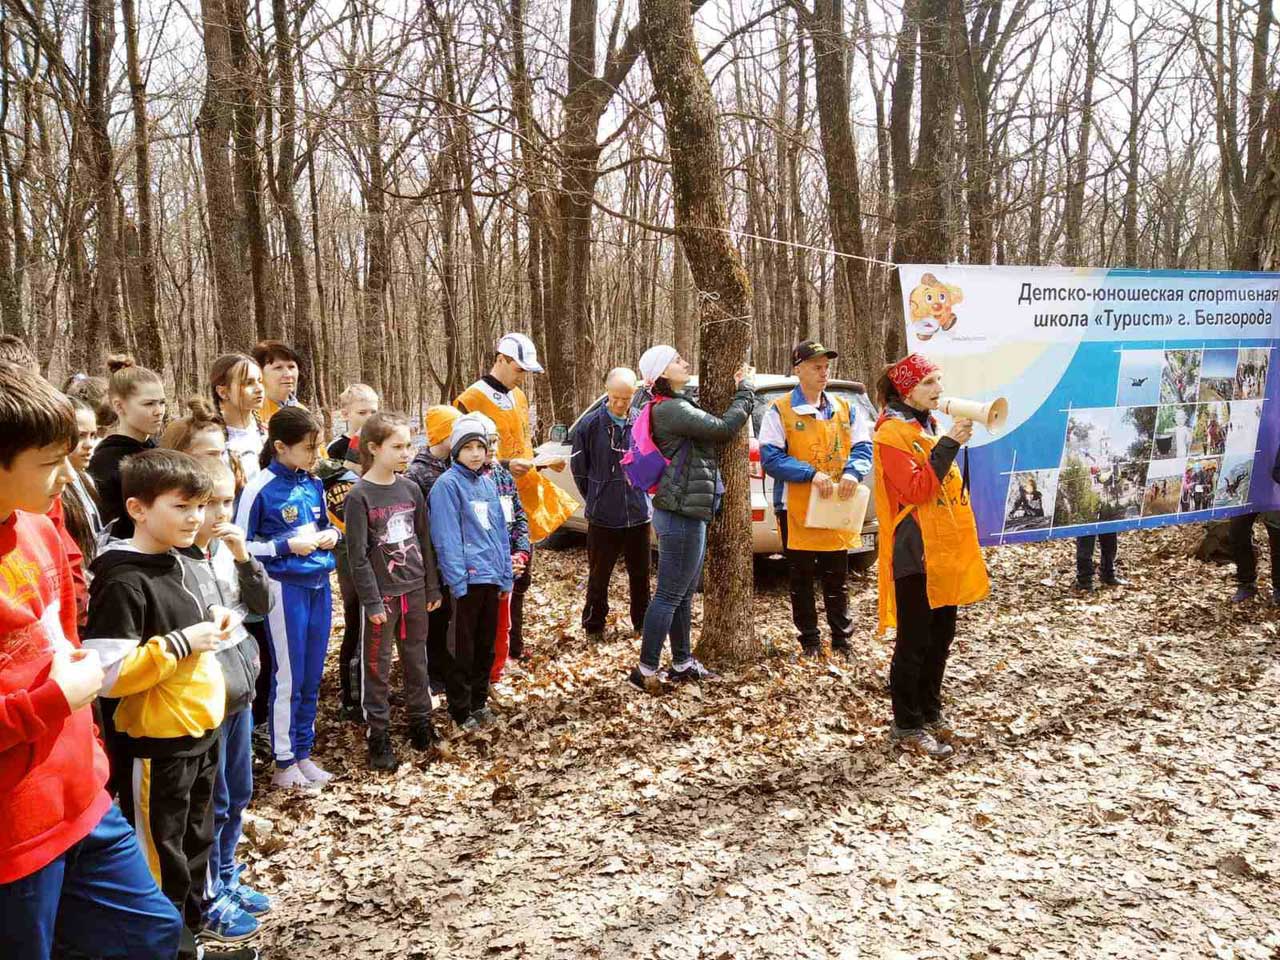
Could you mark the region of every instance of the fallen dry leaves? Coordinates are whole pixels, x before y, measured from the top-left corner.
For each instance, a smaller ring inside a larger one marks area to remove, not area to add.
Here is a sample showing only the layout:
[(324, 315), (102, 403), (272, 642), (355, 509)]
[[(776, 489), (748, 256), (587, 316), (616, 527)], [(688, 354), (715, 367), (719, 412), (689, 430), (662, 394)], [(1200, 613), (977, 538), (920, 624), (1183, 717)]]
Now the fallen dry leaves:
[(1122, 569), (1134, 586), (1079, 598), (1071, 592), (1073, 545), (1062, 542), (991, 550), (993, 598), (963, 614), (947, 683), (952, 718), (969, 734), (958, 759), (944, 766), (897, 754), (886, 745), (888, 646), (873, 638), (874, 580), (853, 582), (861, 632), (852, 662), (795, 663), (784, 580), (775, 572), (759, 576), (755, 621), (774, 654), (712, 686), (648, 698), (622, 682), (638, 651), (618, 624), (606, 645), (587, 648), (576, 629), (586, 569), (582, 550), (540, 551), (527, 613), (536, 656), (534, 675), (497, 688), (503, 726), (483, 738), (451, 741), (431, 762), (416, 757), (389, 778), (366, 771), (361, 729), (337, 720), (333, 685), (325, 689), (316, 755), (342, 777), (316, 798), (260, 791), (248, 817), (243, 852), (252, 880), (275, 897), (276, 908), (259, 941), (265, 958), (741, 958), (1212, 957), (1254, 960), (1280, 957), (1280, 683), (1276, 608), (1257, 603), (1230, 609), (1231, 571), (1185, 558), (1188, 530), (1170, 529), (1124, 535)]

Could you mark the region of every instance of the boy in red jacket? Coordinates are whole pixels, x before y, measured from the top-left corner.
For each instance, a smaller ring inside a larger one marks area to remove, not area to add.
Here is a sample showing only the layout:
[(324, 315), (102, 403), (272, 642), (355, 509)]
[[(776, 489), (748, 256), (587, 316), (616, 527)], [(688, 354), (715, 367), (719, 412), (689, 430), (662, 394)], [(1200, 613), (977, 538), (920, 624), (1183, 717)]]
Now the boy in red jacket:
[(56, 944), (100, 957), (173, 958), (178, 952), (182, 920), (157, 886), (144, 861), (133, 832), (104, 789), (108, 763), (95, 735), (90, 706), (104, 679), (97, 656), (78, 647), (72, 573), (57, 530), (46, 514), (72, 476), (67, 456), (76, 441), (75, 416), (70, 402), (39, 376), (10, 363), (0, 362), (0, 955), (8, 960), (48, 959)]

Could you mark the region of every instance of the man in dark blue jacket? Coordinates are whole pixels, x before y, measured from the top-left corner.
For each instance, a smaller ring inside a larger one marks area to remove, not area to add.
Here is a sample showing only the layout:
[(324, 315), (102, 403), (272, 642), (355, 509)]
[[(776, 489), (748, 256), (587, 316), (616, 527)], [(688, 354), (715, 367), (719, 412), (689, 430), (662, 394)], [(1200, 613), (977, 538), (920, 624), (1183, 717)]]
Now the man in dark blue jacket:
[(589, 524), (587, 536), (589, 575), (582, 625), (588, 639), (597, 643), (603, 639), (608, 609), (609, 581), (619, 556), (623, 557), (629, 578), (630, 612), (633, 633), (640, 633), (649, 601), (649, 577), (651, 508), (647, 495), (629, 484), (619, 462), (628, 449), (635, 414), (630, 409), (636, 385), (634, 372), (618, 367), (606, 377), (607, 401), (581, 421), (572, 438), (571, 465), (576, 484), (585, 501), (585, 514)]

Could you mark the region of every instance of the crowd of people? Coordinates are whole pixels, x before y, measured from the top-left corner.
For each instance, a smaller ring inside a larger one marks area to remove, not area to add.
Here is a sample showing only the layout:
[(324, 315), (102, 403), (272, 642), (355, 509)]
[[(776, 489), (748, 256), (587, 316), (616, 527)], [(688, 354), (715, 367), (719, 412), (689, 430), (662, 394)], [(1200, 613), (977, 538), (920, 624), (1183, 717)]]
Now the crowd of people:
[[(393, 650), (400, 663), (408, 748), (426, 752), (440, 739), (431, 716), (441, 694), (457, 737), (500, 723), (489, 698), (492, 682), (530, 669), (523, 611), (538, 544), (579, 506), (543, 472), (569, 468), (586, 503), (588, 578), (581, 623), (589, 641), (605, 637), (611, 576), (620, 558), (628, 571), (630, 625), (639, 658), (625, 682), (647, 693), (717, 677), (692, 655), (691, 605), (702, 571), (708, 525), (720, 510), (719, 451), (739, 433), (758, 402), (749, 365), (736, 372), (736, 390), (724, 411), (706, 411), (689, 389), (690, 365), (672, 346), (658, 345), (605, 379), (605, 400), (575, 427), (569, 458), (535, 458), (525, 380), (542, 372), (533, 342), (515, 332), (498, 341), (491, 369), (453, 401), (426, 410), (420, 444), (407, 417), (382, 410), (375, 390), (352, 383), (338, 401), (345, 432), (326, 446), (324, 423), (297, 400), (299, 357), (278, 340), (214, 360), (206, 392), (170, 420), (162, 377), (123, 356), (110, 358), (108, 378), (77, 374), (56, 390), (20, 339), (0, 336), (0, 824), (0, 951), (4, 956), (257, 957), (249, 941), (272, 908), (271, 896), (246, 882), (237, 854), (242, 818), (254, 795), (254, 738), (271, 757), (273, 788), (311, 793), (333, 778), (313, 754), (318, 703), (332, 625), (331, 581), (337, 579), (345, 621), (338, 658), (341, 717), (365, 725), (369, 769), (393, 772), (401, 762), (389, 706)], [(955, 461), (973, 426), (960, 418), (943, 434), (934, 417), (942, 392), (940, 369), (921, 355), (911, 355), (887, 368), (877, 383), (882, 410), (874, 426), (857, 406), (826, 390), (836, 351), (805, 340), (791, 354), (797, 385), (764, 412), (758, 437), (789, 569), (790, 601), (801, 655), (814, 658), (823, 650), (815, 597), (821, 590), (833, 655), (849, 654), (853, 636), (846, 586), (848, 555), (861, 531), (810, 522), (812, 497), (849, 501), (871, 477), (879, 523), (879, 628), (896, 630), (890, 678), (893, 742), (938, 759), (951, 755), (953, 730), (942, 710), (942, 684), (959, 608), (987, 596), (988, 582), (966, 486)], [(1103, 580), (1114, 577), (1115, 535), (1103, 539)], [(650, 591), (650, 533), (658, 543), (656, 583)]]

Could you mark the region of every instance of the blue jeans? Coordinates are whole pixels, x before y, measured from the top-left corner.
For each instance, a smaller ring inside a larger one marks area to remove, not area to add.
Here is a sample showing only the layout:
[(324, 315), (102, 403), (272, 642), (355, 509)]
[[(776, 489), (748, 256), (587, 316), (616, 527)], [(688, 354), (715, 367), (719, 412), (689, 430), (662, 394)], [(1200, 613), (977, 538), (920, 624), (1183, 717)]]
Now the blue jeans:
[(707, 525), (706, 521), (655, 508), (652, 522), (658, 536), (659, 552), (656, 591), (645, 613), (640, 661), (644, 668), (655, 670), (659, 667), (664, 641), (670, 636), (672, 663), (681, 664), (691, 657), (691, 603), (702, 567), (705, 551)]
[(0, 955), (7, 960), (47, 960), (56, 942), (60, 949), (70, 949), (95, 957), (117, 957), (135, 960), (170, 960), (177, 955), (183, 926), (177, 910), (158, 887), (145, 862), (133, 830), (114, 804), (89, 835), (37, 872), (0, 887)]
[(214, 839), (209, 866), (210, 889), (206, 889), (206, 899), (211, 901), (227, 886), (235, 882), (236, 871), (235, 852), (242, 830), (242, 814), (251, 801), (253, 792), (252, 709), (247, 707), (225, 719), (221, 730), (222, 748), (214, 794)]

